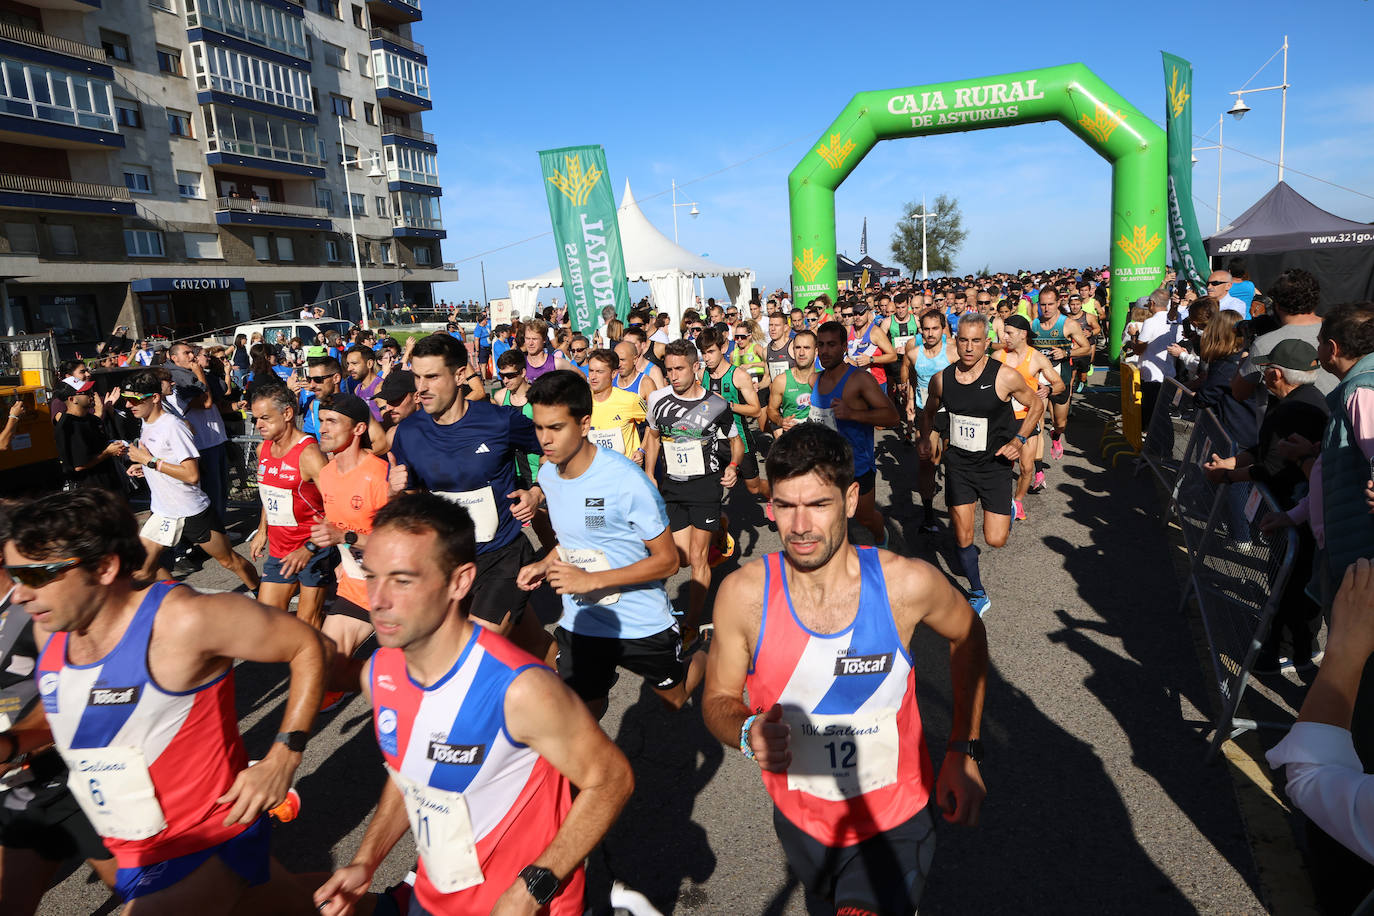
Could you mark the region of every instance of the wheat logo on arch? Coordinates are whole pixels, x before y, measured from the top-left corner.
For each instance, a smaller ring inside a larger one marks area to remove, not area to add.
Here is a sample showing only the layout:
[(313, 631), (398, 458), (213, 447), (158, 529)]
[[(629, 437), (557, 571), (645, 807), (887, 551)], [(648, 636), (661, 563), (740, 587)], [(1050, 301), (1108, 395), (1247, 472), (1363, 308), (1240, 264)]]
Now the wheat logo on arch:
[(548, 178), (573, 205), (579, 207), (585, 206), (589, 196), (603, 172), (593, 165), (589, 171), (584, 171), (580, 155), (566, 155), (565, 160), (565, 172), (560, 172), (555, 168), (553, 176)]
[(1106, 144), (1112, 134), (1124, 118), (1118, 109), (1114, 114), (1106, 107), (1098, 103), (1096, 105), (1094, 117), (1090, 119), (1086, 114), (1080, 116), (1079, 123), (1092, 137), (1102, 144)]
[(827, 162), (832, 169), (837, 169), (842, 165), (849, 154), (856, 147), (851, 138), (841, 144), (840, 133), (829, 134), (828, 145), (824, 143), (816, 148), (816, 152)]
[(824, 254), (815, 256), (812, 248), (805, 248), (801, 258), (794, 258), (794, 267), (808, 284), (814, 282), (815, 278), (828, 261)]
[(1161, 240), (1158, 233), (1147, 239), (1147, 226), (1133, 225), (1133, 238), (1128, 240), (1124, 233), (1115, 243), (1127, 256), (1133, 265), (1142, 265), (1159, 245)]

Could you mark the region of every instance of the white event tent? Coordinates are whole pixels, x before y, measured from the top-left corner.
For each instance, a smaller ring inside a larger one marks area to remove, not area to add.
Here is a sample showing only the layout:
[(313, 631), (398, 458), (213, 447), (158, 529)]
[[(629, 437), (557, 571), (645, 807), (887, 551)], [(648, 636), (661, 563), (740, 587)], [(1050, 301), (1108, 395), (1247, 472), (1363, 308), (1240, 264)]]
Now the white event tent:
[[(660, 232), (645, 216), (635, 200), (627, 178), (621, 204), (618, 209), (618, 220), (627, 278), (631, 282), (648, 281), (654, 307), (672, 316), (671, 332), (675, 337), (682, 312), (693, 306), (695, 294), (693, 280), (698, 277), (721, 277), (730, 298), (744, 314), (756, 276), (753, 270), (718, 265), (679, 246)], [(518, 315), (529, 316), (536, 312), (539, 289), (562, 287), (561, 270), (556, 267), (538, 276), (508, 282), (513, 311)]]

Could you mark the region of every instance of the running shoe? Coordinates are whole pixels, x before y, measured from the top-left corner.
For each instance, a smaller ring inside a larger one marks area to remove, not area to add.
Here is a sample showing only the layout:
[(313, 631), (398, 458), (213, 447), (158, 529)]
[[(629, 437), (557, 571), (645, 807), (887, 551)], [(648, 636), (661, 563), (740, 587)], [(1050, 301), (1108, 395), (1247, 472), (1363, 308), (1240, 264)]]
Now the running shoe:
[(1029, 493), (1034, 494), (1042, 493), (1046, 489), (1045, 476), (1043, 471), (1036, 471), (1032, 485), (1029, 489)]
[(764, 505), (765, 516), (770, 523), (776, 523), (775, 515), (771, 500), (768, 500)]
[(986, 594), (985, 590), (973, 590), (968, 593), (968, 599), (972, 607), (981, 619), (990, 608), (991, 602)]
[(1021, 521), (1028, 519), (1024, 508), (1022, 500), (1013, 500), (1014, 511), (1013, 516), (1014, 520)]
[(723, 550), (713, 541), (709, 553), (709, 566), (714, 567), (728, 559), (734, 555), (736, 547), (736, 541), (727, 531), (725, 547)]
[(1064, 455), (1064, 450), (1062, 442), (1062, 437), (1052, 437), (1051, 442), (1051, 455), (1054, 460), (1062, 460)]
[(924, 513), (924, 518), (920, 528), (923, 533), (934, 534), (940, 532), (940, 526), (937, 520), (935, 512), (927, 507)]

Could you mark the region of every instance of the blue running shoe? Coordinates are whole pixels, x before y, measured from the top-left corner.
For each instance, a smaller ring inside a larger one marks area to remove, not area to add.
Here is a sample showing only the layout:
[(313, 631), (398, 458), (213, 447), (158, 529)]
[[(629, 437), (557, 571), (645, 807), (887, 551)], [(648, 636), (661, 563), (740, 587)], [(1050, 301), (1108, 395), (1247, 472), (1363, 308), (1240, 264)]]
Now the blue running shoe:
[(990, 608), (991, 603), (984, 589), (968, 592), (968, 599), (972, 607), (981, 619)]

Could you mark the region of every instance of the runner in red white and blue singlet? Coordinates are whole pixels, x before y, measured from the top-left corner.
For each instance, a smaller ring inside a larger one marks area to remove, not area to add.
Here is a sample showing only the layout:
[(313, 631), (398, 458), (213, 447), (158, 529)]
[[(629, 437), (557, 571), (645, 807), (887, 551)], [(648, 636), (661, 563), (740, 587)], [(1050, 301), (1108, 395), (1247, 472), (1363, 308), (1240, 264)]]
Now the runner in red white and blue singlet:
[[(409, 676), (402, 648), (380, 648), (368, 665), (376, 736), (391, 777), (402, 793), (420, 857), (414, 894), (426, 911), (433, 914), (488, 913), (524, 867), (535, 861), (551, 843), (571, 807), (570, 782), (551, 764), (526, 745), (515, 743), (505, 728), (504, 698), (516, 676), (541, 662), (489, 630), (474, 625), (470, 639), (450, 671), (429, 688), (420, 687)], [(568, 877), (546, 911), (553, 916), (582, 916), (585, 877), (581, 867)]]
[(157, 610), (176, 582), (160, 582), (148, 588), (123, 637), (103, 659), (90, 665), (72, 665), (66, 659), (68, 632), (55, 632), (42, 649), (35, 675), (54, 742), (70, 769), (69, 786), (122, 869), (135, 868), (202, 851), (237, 836), (252, 825), (222, 825), (231, 805), (217, 803), (247, 764), (235, 707), (233, 665), (210, 683), (181, 694), (163, 690), (148, 669), (147, 655)]
[(878, 549), (856, 547), (861, 569), (861, 589), (855, 621), (839, 633), (821, 634), (808, 630), (795, 614), (787, 588), (786, 563), (782, 553), (767, 554), (762, 623), (746, 684), (751, 705), (760, 713), (779, 703), (790, 726), (792, 762), (786, 773), (762, 771), (764, 785), (781, 814), (796, 827), (827, 847), (848, 847), (905, 823), (925, 807), (934, 782), (933, 768), (923, 740), (912, 662), (893, 618)]

